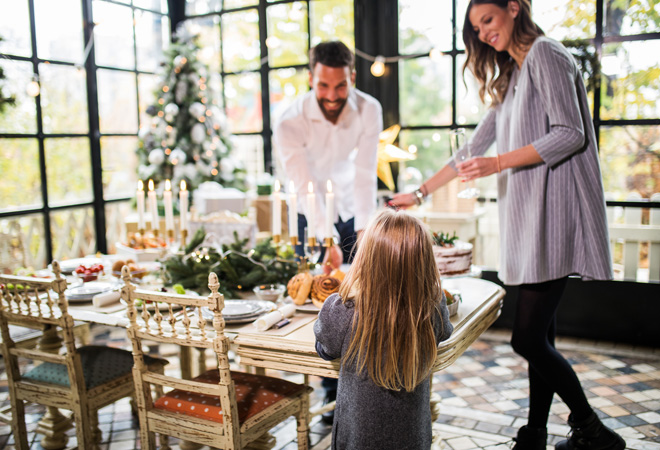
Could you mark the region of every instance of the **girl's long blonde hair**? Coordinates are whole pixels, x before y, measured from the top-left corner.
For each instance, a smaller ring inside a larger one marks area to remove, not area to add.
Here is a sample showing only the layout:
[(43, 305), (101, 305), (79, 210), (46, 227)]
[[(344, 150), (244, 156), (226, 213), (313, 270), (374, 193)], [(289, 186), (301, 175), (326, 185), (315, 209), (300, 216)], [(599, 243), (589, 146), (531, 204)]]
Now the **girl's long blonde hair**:
[(434, 259), (430, 234), (422, 222), (405, 212), (386, 209), (378, 214), (360, 236), (358, 249), (350, 270), (340, 288), (339, 292), (344, 302), (352, 300), (355, 306), (351, 340), (343, 364), (355, 364), (358, 372), (366, 372), (376, 385), (392, 390), (413, 391), (429, 374), (435, 359), (437, 347), (432, 320), (435, 312), (440, 307), (441, 291), (439, 275)]
[(503, 9), (507, 8), (510, 1), (516, 2), (519, 6), (519, 11), (514, 23), (512, 38), (515, 45), (521, 48), (528, 48), (538, 36), (544, 35), (543, 30), (531, 19), (531, 9), (529, 0), (471, 0), (466, 10), (463, 31), (463, 38), (467, 57), (463, 67), (463, 75), (468, 68), (472, 72), (479, 85), (479, 95), (482, 102), (486, 103), (486, 93), (492, 98), (491, 106), (495, 106), (503, 102), (507, 91), (510, 79), (516, 63), (506, 51), (498, 52), (492, 47), (480, 41), (469, 19), (470, 11), (473, 5), (493, 4)]

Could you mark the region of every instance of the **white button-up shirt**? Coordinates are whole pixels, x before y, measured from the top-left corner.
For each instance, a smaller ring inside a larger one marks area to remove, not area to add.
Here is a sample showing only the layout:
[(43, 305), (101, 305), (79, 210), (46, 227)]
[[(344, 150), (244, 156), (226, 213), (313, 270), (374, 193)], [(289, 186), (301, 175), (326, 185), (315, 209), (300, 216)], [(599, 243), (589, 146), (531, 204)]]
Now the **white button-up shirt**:
[(331, 180), (335, 199), (333, 224), (337, 222), (337, 215), (344, 221), (355, 218), (355, 231), (362, 230), (376, 208), (377, 182), (377, 157), (379, 134), (382, 130), (382, 107), (376, 99), (352, 87), (345, 105), (335, 125), (325, 118), (313, 90), (297, 99), (282, 115), (274, 129), (274, 142), (280, 164), (289, 180), (293, 181), (298, 197), (298, 211), (305, 214), (307, 208), (306, 201), (309, 180), (313, 182), (316, 199), (316, 228), (317, 238), (321, 238), (325, 216), (325, 196), (327, 180)]

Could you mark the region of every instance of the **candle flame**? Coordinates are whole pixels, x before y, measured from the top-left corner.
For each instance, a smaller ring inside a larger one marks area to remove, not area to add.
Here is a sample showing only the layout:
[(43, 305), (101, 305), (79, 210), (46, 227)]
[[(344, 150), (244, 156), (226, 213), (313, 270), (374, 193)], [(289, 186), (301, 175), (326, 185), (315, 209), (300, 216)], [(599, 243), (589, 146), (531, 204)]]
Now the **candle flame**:
[(181, 190), (184, 191), (186, 190), (186, 182), (185, 180), (181, 180), (180, 187)]
[(138, 180), (138, 189), (139, 191), (143, 191), (144, 189), (143, 181), (142, 180)]
[(330, 180), (327, 180), (327, 191), (328, 193), (332, 193), (332, 184)]
[(148, 182), (148, 190), (150, 191), (154, 191), (154, 183), (152, 179), (151, 178)]
[(313, 185), (312, 181), (309, 181), (308, 186), (308, 191), (309, 193), (313, 193)]
[(293, 180), (290, 180), (289, 187), (289, 193), (295, 193), (295, 188)]
[(171, 183), (169, 179), (167, 179), (165, 183), (165, 190), (170, 191), (171, 191)]
[(281, 188), (279, 180), (275, 180), (274, 186), (275, 192), (279, 192)]

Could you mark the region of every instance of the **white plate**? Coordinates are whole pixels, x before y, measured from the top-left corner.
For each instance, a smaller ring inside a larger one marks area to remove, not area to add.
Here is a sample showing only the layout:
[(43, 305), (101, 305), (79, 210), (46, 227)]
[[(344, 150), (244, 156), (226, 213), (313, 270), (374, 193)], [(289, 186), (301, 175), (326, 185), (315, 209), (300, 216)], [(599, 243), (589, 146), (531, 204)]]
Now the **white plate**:
[[(157, 302), (159, 311), (169, 311), (169, 304), (164, 302)], [(197, 292), (190, 290), (186, 290), (184, 295), (193, 296), (200, 296)], [(146, 304), (148, 311), (155, 311), (156, 307), (153, 302)], [(180, 309), (180, 305), (173, 304), (173, 310), (177, 310)], [(166, 288), (168, 289), (167, 293), (175, 293), (171, 288)], [(124, 299), (121, 297), (120, 302), (127, 305)], [(142, 311), (142, 305), (137, 306), (138, 311)]]
[[(88, 267), (94, 264), (102, 264), (102, 260), (100, 258), (92, 257), (86, 257), (82, 258), (76, 258), (67, 260), (59, 261), (61, 272), (64, 274), (68, 274), (73, 273), (78, 266), (81, 265)], [(52, 267), (50, 264), (49, 267), (52, 271)]]
[[(226, 323), (238, 323), (238, 321), (251, 321), (263, 314), (272, 311), (276, 305), (273, 302), (260, 300), (225, 300), (225, 306), (223, 310), (223, 316)], [(202, 311), (203, 316), (208, 320), (213, 320), (213, 313), (207, 308), (203, 306)]]
[(304, 313), (311, 313), (315, 314), (319, 312), (321, 310), (315, 305), (314, 305), (311, 299), (307, 299), (306, 303), (302, 305), (296, 305), (296, 311)]
[(69, 288), (65, 291), (65, 295), (70, 302), (78, 302), (91, 301), (95, 295), (114, 290), (119, 289), (121, 285), (117, 283), (99, 282), (90, 282)]

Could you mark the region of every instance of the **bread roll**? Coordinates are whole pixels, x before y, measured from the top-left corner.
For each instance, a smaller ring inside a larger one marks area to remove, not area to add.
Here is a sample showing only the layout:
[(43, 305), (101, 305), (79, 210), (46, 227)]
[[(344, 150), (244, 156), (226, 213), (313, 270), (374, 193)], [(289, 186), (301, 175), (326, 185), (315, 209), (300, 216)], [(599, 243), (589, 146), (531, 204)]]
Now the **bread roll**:
[(321, 308), (328, 296), (338, 291), (341, 281), (337, 278), (327, 275), (318, 275), (313, 279), (311, 293), (313, 304), (320, 308)]
[(296, 305), (301, 305), (305, 303), (311, 291), (313, 276), (308, 272), (304, 272), (296, 275), (290, 279), (287, 285), (287, 290)]

